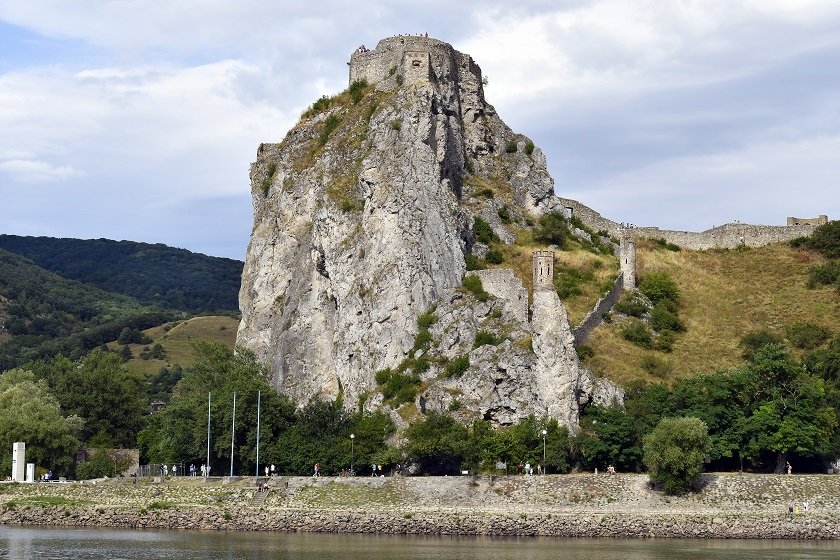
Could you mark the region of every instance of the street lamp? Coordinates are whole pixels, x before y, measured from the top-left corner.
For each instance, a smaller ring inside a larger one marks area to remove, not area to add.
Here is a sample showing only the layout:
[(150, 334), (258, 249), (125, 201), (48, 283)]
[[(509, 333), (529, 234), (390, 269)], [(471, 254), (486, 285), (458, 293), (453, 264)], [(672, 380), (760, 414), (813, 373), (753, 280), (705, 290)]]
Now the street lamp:
[(543, 437), (543, 473), (544, 475), (547, 471), (546, 456), (546, 442), (547, 430), (543, 429), (541, 433)]
[(354, 460), (354, 441), (355, 435), (351, 433), (350, 435), (351, 443), (351, 464), (350, 475), (353, 476), (354, 474), (353, 466)]

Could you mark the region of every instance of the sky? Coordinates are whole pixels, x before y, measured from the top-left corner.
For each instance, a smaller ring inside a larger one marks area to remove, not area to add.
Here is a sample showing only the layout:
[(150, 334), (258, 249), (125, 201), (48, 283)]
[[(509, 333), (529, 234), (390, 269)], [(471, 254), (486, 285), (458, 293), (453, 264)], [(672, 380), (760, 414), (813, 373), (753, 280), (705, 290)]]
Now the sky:
[(310, 103), (347, 87), (347, 59), (361, 43), (371, 48), (381, 39), (396, 34), (427, 33), (472, 56), (488, 79), (485, 96), (512, 129), (533, 139), (546, 155), (557, 195), (576, 199), (615, 221), (695, 232), (731, 221), (784, 225), (786, 217), (840, 216), (840, 6), (836, 0), (644, 0), (400, 1), (132, 0), (0, 0), (0, 233), (62, 237), (124, 239), (172, 245), (215, 256), (244, 259), (252, 224), (248, 171), (261, 142), (279, 142)]

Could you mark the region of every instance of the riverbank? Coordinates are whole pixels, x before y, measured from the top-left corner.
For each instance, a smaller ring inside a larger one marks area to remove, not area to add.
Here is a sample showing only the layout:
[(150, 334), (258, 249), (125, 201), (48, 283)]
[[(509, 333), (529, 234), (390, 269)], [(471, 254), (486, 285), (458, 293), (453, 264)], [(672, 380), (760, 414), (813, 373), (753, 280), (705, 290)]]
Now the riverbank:
[[(299, 531), (357, 533), (528, 536), (768, 538), (801, 539), (840, 539), (840, 476), (822, 475), (793, 476), (734, 474), (704, 475), (701, 491), (682, 497), (669, 497), (649, 488), (646, 475), (606, 475), (580, 474), (547, 476), (344, 478), (279, 477), (271, 480), (271, 491), (254, 499), (254, 478), (232, 483), (183, 478), (157, 484), (147, 481), (108, 480), (94, 484), (0, 484), (0, 523), (9, 524), (255, 531)], [(791, 514), (787, 511), (792, 503), (800, 512)], [(809, 502), (809, 510), (804, 512), (803, 502)]]

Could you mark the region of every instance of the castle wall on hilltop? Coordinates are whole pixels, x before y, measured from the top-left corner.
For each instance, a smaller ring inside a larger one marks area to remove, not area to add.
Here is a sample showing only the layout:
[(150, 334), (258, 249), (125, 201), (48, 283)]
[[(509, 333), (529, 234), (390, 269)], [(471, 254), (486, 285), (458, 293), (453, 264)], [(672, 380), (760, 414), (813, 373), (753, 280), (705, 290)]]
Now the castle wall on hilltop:
[(606, 218), (597, 212), (575, 200), (560, 198), (559, 200), (566, 212), (579, 219), (591, 229), (606, 231), (612, 236), (621, 238), (622, 232), (634, 238), (649, 238), (662, 239), (688, 249), (701, 250), (715, 248), (734, 248), (740, 246), (758, 247), (774, 243), (788, 241), (799, 237), (811, 235), (818, 225), (819, 219), (803, 220), (797, 225), (774, 226), (770, 225), (756, 225), (740, 223), (729, 223), (700, 232), (666, 230), (655, 227), (642, 227), (622, 228), (622, 225)]
[(408, 83), (419, 81), (433, 81), (441, 76), (454, 74), (450, 66), (455, 55), (463, 59), (458, 62), (462, 66), (470, 66), (473, 72), (480, 71), (469, 56), (458, 53), (448, 44), (437, 39), (420, 36), (395, 36), (381, 40), (373, 50), (359, 48), (352, 54), (349, 63), (349, 85), (356, 81), (365, 80), (370, 84), (375, 84), (383, 81), (396, 74), (400, 75)]

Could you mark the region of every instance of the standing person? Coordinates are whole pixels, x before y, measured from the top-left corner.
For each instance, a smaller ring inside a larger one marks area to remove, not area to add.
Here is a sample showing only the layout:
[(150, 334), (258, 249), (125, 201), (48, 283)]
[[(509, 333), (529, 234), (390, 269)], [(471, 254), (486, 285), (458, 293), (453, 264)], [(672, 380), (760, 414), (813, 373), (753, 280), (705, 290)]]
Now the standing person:
[(266, 478), (269, 476), (269, 468), (267, 465), (264, 470)]
[(810, 501), (806, 500), (803, 503), (803, 509), (806, 514), (809, 510), (809, 502)]
[(787, 475), (791, 475), (792, 473), (792, 467), (790, 463), (788, 462), (786, 462), (786, 469)]
[(196, 469), (194, 464), (191, 464), (190, 467), (189, 471), (190, 473), (190, 477), (195, 477), (196, 475)]
[(319, 463), (315, 463), (314, 466), (314, 475), (312, 476), (316, 477), (320, 476), (320, 465)]

